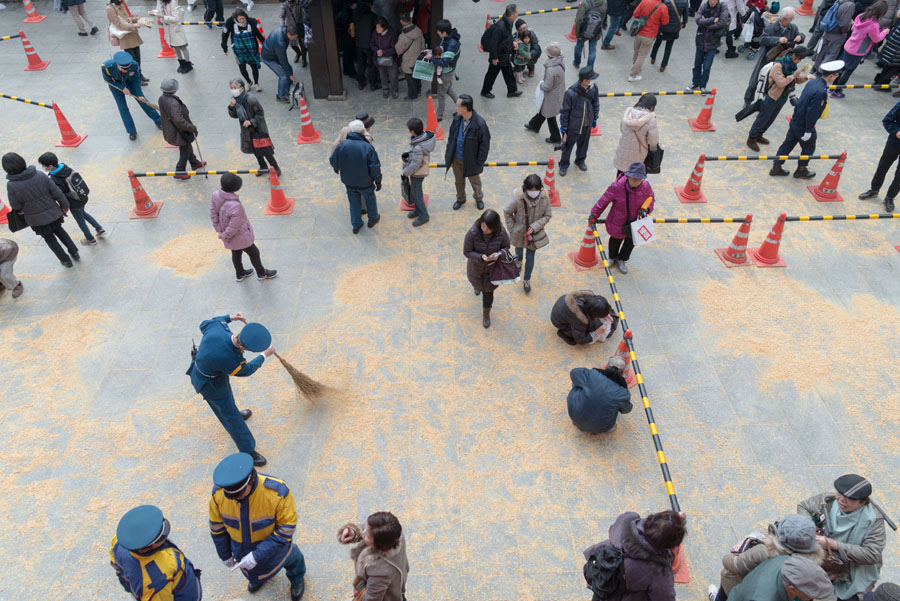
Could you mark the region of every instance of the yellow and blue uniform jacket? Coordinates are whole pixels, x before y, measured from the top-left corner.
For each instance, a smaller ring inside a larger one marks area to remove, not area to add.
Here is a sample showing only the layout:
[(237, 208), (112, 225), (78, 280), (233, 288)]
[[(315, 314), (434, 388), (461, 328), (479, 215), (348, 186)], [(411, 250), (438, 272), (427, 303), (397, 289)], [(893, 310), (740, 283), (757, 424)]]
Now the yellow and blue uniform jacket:
[(196, 391), (205, 397), (215, 399), (223, 398), (231, 394), (228, 380), (229, 376), (246, 377), (252, 375), (263, 363), (265, 359), (261, 354), (248, 362), (244, 359), (243, 352), (233, 344), (231, 338), (233, 334), (228, 325), (231, 320), (229, 314), (203, 321), (200, 325), (200, 329), (203, 334), (196, 356), (187, 372)]
[(114, 535), (110, 549), (111, 563), (123, 588), (138, 601), (200, 601), (202, 597), (200, 573), (176, 546), (168, 540), (159, 548), (145, 555), (126, 549), (118, 544)]
[[(102, 64), (101, 69), (102, 76), (105, 82), (109, 83), (121, 89), (128, 87), (136, 83), (140, 87), (140, 67), (134, 60), (124, 75), (119, 71), (118, 66), (114, 60), (108, 60)], [(116, 91), (110, 88), (114, 93)]]
[(260, 473), (252, 491), (245, 499), (239, 501), (226, 498), (221, 488), (214, 486), (209, 504), (210, 532), (220, 559), (225, 560), (233, 557), (238, 561), (252, 551), (257, 564), (252, 570), (242, 570), (252, 584), (264, 581), (277, 574), (291, 554), (293, 537), (297, 521), (294, 497), (283, 480)]

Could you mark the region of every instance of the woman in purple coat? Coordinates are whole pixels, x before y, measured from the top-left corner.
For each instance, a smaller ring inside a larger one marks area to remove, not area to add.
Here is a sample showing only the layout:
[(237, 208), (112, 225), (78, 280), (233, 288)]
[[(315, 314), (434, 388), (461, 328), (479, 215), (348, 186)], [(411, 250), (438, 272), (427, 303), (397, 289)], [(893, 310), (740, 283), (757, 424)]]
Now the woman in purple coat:
[(242, 254), (247, 253), (260, 281), (276, 277), (277, 271), (265, 269), (262, 264), (259, 251), (254, 242), (254, 233), (244, 208), (236, 192), (242, 187), (242, 179), (238, 175), (227, 173), (220, 178), (220, 189), (212, 193), (210, 211), (213, 226), (226, 248), (232, 251), (232, 259), (236, 273), (236, 281), (241, 282), (253, 274), (253, 270), (245, 270), (242, 261)]
[(610, 236), (608, 250), (610, 266), (615, 265), (622, 274), (629, 273), (626, 264), (634, 247), (630, 226), (631, 222), (652, 213), (654, 202), (652, 187), (646, 179), (646, 170), (643, 163), (634, 162), (629, 165), (628, 169), (611, 184), (593, 207), (590, 214), (592, 220), (597, 220), (609, 204), (611, 208), (605, 222), (606, 229)]

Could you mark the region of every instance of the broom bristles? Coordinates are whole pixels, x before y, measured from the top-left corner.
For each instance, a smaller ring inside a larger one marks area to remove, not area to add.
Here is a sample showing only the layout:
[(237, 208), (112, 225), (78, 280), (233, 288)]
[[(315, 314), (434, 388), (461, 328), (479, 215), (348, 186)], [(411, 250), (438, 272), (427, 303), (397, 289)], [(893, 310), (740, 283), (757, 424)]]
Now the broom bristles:
[(291, 377), (299, 393), (308, 399), (312, 400), (322, 395), (326, 390), (326, 386), (310, 378), (290, 364), (275, 352), (275, 355), (284, 367)]

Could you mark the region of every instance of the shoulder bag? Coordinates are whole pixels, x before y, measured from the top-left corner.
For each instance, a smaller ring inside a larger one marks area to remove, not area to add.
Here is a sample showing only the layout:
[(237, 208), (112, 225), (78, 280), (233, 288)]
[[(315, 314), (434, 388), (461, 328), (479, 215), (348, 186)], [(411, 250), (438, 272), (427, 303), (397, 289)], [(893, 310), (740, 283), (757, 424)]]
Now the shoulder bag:
[(7, 215), (8, 223), (8, 227), (11, 232), (16, 232), (26, 228), (28, 226), (23, 215), (18, 212), (12, 209)]
[(394, 63), (394, 56), (376, 56), (376, 66), (381, 67), (391, 67)]
[[(664, 154), (664, 149), (658, 142), (656, 151), (648, 149), (648, 150), (644, 160), (645, 167), (648, 174), (659, 174), (661, 171), (661, 165)], [(640, 148), (644, 147), (637, 135), (636, 131), (633, 131)]]
[(639, 17), (633, 20), (629, 30), (629, 34), (633, 37), (637, 36), (639, 33), (647, 23), (654, 13), (663, 3), (661, 0), (650, 12), (646, 17)]
[(518, 257), (507, 248), (500, 250), (499, 258), (490, 265), (490, 271), (491, 283), (495, 285), (512, 284), (516, 284), (521, 280), (519, 275), (521, 266)]

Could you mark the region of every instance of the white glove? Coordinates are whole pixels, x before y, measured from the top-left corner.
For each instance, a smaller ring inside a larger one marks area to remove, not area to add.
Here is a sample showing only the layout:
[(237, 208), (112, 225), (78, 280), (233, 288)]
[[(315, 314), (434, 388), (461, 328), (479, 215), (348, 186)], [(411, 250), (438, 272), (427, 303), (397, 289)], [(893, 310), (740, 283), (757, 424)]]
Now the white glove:
[(258, 564), (251, 551), (245, 556), (236, 564), (232, 567), (232, 571), (240, 568), (241, 569), (251, 570)]
[(811, 132), (807, 132), (800, 138), (802, 142), (803, 141), (807, 141), (811, 138), (812, 134)]
[(236, 560), (232, 557), (229, 558), (224, 560), (222, 560), (223, 565), (228, 568), (232, 568), (236, 564)]

